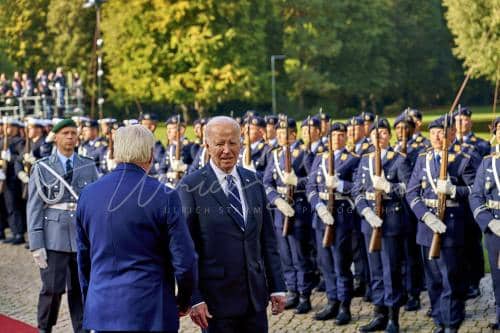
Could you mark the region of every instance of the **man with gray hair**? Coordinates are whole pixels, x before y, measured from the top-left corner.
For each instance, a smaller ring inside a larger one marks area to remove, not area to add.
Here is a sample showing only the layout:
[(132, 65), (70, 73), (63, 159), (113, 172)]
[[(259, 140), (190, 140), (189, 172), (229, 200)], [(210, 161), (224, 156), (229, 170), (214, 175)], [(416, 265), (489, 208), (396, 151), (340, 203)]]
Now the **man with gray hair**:
[[(194, 249), (182, 212), (180, 199), (176, 191), (168, 188), (154, 178), (147, 175), (152, 165), (155, 140), (151, 131), (141, 124), (118, 128), (114, 138), (114, 154), (117, 166), (114, 170), (86, 188), (82, 193), (78, 202), (77, 217), (78, 268), (84, 303), (84, 328), (104, 332), (177, 332), (179, 328), (179, 316), (187, 314), (195, 276), (194, 271), (196, 260)], [(175, 282), (179, 292), (175, 298)]]
[(285, 296), (285, 287), (271, 214), (264, 189), (254, 172), (236, 166), (240, 150), (240, 128), (237, 122), (231, 118), (220, 116), (211, 119), (206, 126), (206, 146), (210, 156), (210, 162), (200, 169), (184, 177), (178, 187), (185, 215), (199, 258), (198, 268), (200, 281), (193, 292), (191, 317), (194, 322), (209, 333), (268, 332), (266, 308), (271, 301), (273, 314), (279, 314), (284, 310)]

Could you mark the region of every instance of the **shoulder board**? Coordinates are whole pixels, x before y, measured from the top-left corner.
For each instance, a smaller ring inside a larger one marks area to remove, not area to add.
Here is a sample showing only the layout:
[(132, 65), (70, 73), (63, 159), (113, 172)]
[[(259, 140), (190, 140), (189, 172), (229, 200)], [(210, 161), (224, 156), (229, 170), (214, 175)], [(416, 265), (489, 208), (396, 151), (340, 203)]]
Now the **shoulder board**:
[(350, 156), (346, 153), (342, 153), (340, 159), (343, 161), (347, 160), (347, 157)]
[(392, 151), (388, 151), (386, 156), (388, 160), (390, 160), (395, 157), (396, 152)]
[(317, 154), (320, 154), (324, 152), (324, 150), (323, 146), (319, 146), (321, 147), (318, 147)]
[(457, 155), (452, 153), (449, 153), (448, 158), (448, 163), (454, 162), (456, 158)]
[(364, 143), (363, 143), (361, 147), (363, 150), (368, 148), (370, 145), (370, 143), (366, 142)]
[(461, 150), (461, 145), (459, 144), (454, 144), (453, 146), (453, 150), (456, 152), (460, 152)]
[(294, 157), (298, 157), (300, 153), (301, 150), (296, 148), (296, 150), (295, 148), (292, 152), (292, 156)]
[(421, 136), (419, 136), (414, 140), (418, 143), (419, 143), (423, 141), (425, 139)]

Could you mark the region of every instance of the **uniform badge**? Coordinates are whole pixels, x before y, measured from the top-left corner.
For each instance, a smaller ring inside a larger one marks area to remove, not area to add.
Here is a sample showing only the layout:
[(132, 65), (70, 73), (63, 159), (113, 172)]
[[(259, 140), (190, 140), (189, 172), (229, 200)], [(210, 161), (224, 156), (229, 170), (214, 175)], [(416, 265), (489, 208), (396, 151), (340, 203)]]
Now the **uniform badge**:
[(369, 144), (365, 142), (365, 143), (362, 144), (362, 149), (365, 150), (369, 147)]
[(448, 163), (454, 162), (455, 160), (456, 155), (454, 154), (449, 154), (448, 159)]
[(264, 143), (261, 142), (258, 146), (258, 148), (259, 150), (263, 148), (264, 147)]
[(348, 155), (344, 153), (341, 155), (341, 160), (344, 161), (346, 160)]
[(454, 151), (456, 152), (460, 152), (461, 148), (462, 147), (458, 144), (455, 144), (454, 147)]
[(427, 181), (423, 180), (422, 179), (421, 186), (424, 190), (427, 186)]
[(317, 183), (321, 183), (322, 179), (322, 177), (321, 176), (317, 176), (316, 181)]
[(420, 136), (416, 138), (416, 142), (420, 143), (421, 141), (422, 143), (423, 137)]
[(294, 158), (298, 157), (300, 152), (300, 150), (298, 149), (294, 149), (292, 155)]
[(94, 145), (94, 147), (98, 148), (101, 144), (100, 140), (99, 142), (98, 140)]
[(393, 151), (389, 151), (388, 153), (387, 151), (387, 159), (390, 160), (394, 157), (395, 153)]
[(277, 173), (274, 172), (273, 174), (273, 178), (275, 181), (278, 177), (277, 178)]

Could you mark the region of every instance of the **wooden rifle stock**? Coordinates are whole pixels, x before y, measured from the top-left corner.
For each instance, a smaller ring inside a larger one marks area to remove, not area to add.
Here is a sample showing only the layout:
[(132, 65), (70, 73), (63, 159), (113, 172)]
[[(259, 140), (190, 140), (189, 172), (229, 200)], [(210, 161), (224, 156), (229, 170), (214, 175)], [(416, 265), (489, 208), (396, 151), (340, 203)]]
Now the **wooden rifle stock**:
[[(375, 148), (375, 175), (380, 177), (382, 173), (381, 150), (379, 144), (378, 121), (378, 116), (375, 120), (376, 124), (375, 132), (376, 131), (374, 144)], [(370, 240), (369, 247), (369, 253), (380, 251), (381, 249), (382, 232), (381, 227), (373, 228)], [(382, 191), (375, 190), (375, 214), (382, 219), (383, 218), (382, 203), (383, 195)]]
[(245, 153), (243, 157), (246, 165), (248, 166), (251, 165), (252, 160), (251, 159), (251, 152), (250, 131), (250, 117), (247, 121), (245, 135)]
[[(181, 129), (181, 123), (180, 115), (177, 116), (176, 129), (176, 139), (177, 143), (176, 144), (175, 155), (175, 159), (178, 161), (180, 161), (181, 157), (182, 146), (180, 129)], [(180, 172), (176, 172), (176, 179), (180, 179), (182, 177), (181, 176)]]
[[(288, 119), (286, 118), (283, 120), (287, 123), (286, 130), (286, 144), (284, 145), (285, 153), (284, 151), (285, 157), (285, 172), (290, 173), (292, 169), (291, 153), (290, 151), (289, 136)], [(289, 235), (291, 231), (291, 229), (293, 222), (293, 217), (289, 217), (285, 216), (284, 219), (282, 236), (285, 237)], [(287, 197), (286, 199), (289, 204), (293, 205), (294, 186), (290, 185), (287, 185)]]
[[(334, 244), (335, 232), (335, 225), (326, 225), (325, 229), (322, 242), (322, 246), (325, 248), (332, 246)], [(329, 133), (328, 136), (329, 153), (328, 158), (328, 176), (335, 176), (335, 159), (333, 146), (332, 141), (331, 133)], [(334, 189), (328, 189), (328, 202), (327, 207), (329, 212), (335, 217), (334, 211), (335, 207), (335, 193)]]

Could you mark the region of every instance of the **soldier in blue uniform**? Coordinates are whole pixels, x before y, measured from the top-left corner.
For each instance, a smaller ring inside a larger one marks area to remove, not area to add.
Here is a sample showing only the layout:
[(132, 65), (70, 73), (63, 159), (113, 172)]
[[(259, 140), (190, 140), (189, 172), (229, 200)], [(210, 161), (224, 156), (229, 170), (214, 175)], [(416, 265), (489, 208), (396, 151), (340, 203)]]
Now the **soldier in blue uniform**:
[[(459, 141), (469, 144), (475, 147), (475, 148), (481, 156), (485, 156), (489, 154), (491, 147), (489, 142), (483, 139), (476, 136), (472, 130), (473, 124), (471, 117), (472, 117), (472, 112), (469, 108), (465, 107), (459, 107), (459, 109), (454, 113), (455, 121), (457, 128), (457, 134), (461, 137), (458, 137)], [(458, 128), (459, 125), (462, 128)]]
[(266, 124), (264, 118), (257, 116), (247, 116), (244, 120), (244, 124), (242, 125), (242, 129), (245, 134), (248, 129), (249, 131), (248, 135), (250, 142), (250, 150), (251, 164), (246, 165), (246, 160), (247, 148), (245, 142), (244, 143), (246, 133), (243, 137), (244, 138), (238, 161), (238, 165), (242, 166), (245, 168), (254, 172), (263, 173), (266, 167), (265, 148), (266, 145), (264, 137)]
[[(444, 140), (451, 142), (453, 133), (449, 132), (447, 138), (444, 137), (444, 130), (445, 118), (441, 117), (429, 124), (431, 148), (420, 154), (417, 160), (409, 183), (406, 197), (409, 204), (419, 221), (417, 229), (417, 243), (421, 245), (427, 288), (431, 304), (431, 314), (436, 326), (435, 333), (443, 332), (450, 333), (457, 332), (460, 325), (464, 318), (465, 306), (465, 288), (466, 278), (464, 274), (463, 263), (465, 239), (465, 229), (463, 217), (466, 213), (466, 203), (474, 178), (474, 169), (467, 154), (450, 149), (448, 157), (448, 180), (439, 180), (441, 161), (441, 152)], [(441, 234), (441, 250), (439, 259), (429, 259), (429, 252), (434, 232)], [(438, 193), (447, 194), (445, 217), (443, 222), (437, 216), (438, 199)], [(449, 119), (449, 127), (453, 126), (452, 119)]]
[(24, 140), (20, 135), (20, 129), (23, 124), (15, 118), (7, 118), (7, 132), (0, 144), (3, 146), (3, 140), (8, 140), (7, 150), (1, 152), (2, 163), (6, 165), (3, 196), (6, 209), (7, 220), (12, 233), (12, 237), (4, 240), (4, 243), (9, 243), (14, 245), (18, 245), (24, 243), (25, 221), (25, 204), (22, 198), (22, 182), (17, 176), (17, 167), (18, 161), (23, 155)]
[[(404, 245), (404, 268), (403, 272), (407, 301), (405, 305), (405, 311), (417, 311), (420, 307), (420, 294), (424, 286), (423, 269), (420, 246), (416, 242), (417, 224), (419, 222), (404, 199), (403, 204), (405, 219), (409, 220), (406, 226), (408, 227), (404, 234), (406, 239)], [(412, 170), (420, 153), (426, 149), (425, 145), (422, 141), (418, 142), (413, 137), (415, 129), (415, 124), (412, 118), (405, 112), (395, 119), (394, 125), (397, 141), (394, 150), (401, 153), (403, 149), (403, 141), (406, 136), (406, 162), (410, 170)]]
[[(167, 124), (167, 136), (169, 144), (166, 148), (164, 156), (160, 164), (159, 171), (160, 169), (160, 180), (171, 188), (175, 188), (175, 187), (182, 177), (187, 172), (188, 166), (192, 163), (191, 148), (191, 143), (184, 137), (185, 129), (185, 125), (181, 122), (178, 127), (179, 116), (175, 115), (167, 119), (166, 126)], [(180, 159), (176, 160), (177, 135), (178, 137), (177, 128), (180, 130), (179, 136), (180, 136), (181, 143)]]
[(328, 134), (330, 130), (330, 119), (331, 119), (329, 115), (320, 111), (320, 113), (314, 117), (320, 120), (320, 134), (321, 142), (326, 145), (328, 142)]
[(362, 113), (361, 111), (360, 117), (363, 119), (364, 131), (365, 136), (370, 140), (370, 130), (371, 126), (375, 120), (375, 114), (369, 111), (363, 111)]
[[(153, 165), (148, 174), (152, 176), (157, 176), (160, 171), (160, 165), (164, 159), (165, 153), (165, 148), (159, 139), (154, 143), (153, 154)], [(144, 126), (150, 130), (154, 134), (156, 130), (158, 122), (158, 116), (153, 113), (143, 113), (139, 118), (140, 124)]]
[(208, 123), (209, 119), (207, 118), (202, 118), (195, 121), (197, 124), (195, 128), (196, 136), (198, 137), (200, 144), (192, 162), (188, 169), (187, 173), (189, 174), (204, 167), (209, 160), (209, 156), (208, 151), (200, 138), (204, 138), (205, 125)]
[(412, 118), (414, 123), (415, 123), (415, 130), (412, 136), (412, 140), (417, 143), (419, 144), (423, 144), (427, 147), (430, 147), (430, 141), (422, 135), (421, 130), (421, 128), (423, 124), (423, 116), (422, 112), (416, 109), (411, 109), (408, 111), (408, 115)]
[(264, 117), (266, 124), (265, 138), (269, 151), (277, 147), (276, 130), (276, 126), (278, 121), (278, 117), (273, 115), (268, 115)]
[(107, 140), (103, 137), (99, 137), (99, 123), (95, 120), (83, 121), (83, 141), (78, 150), (79, 155), (90, 158), (95, 162), (99, 175), (103, 175), (106, 171), (106, 162), (105, 158), (106, 154), (106, 148), (108, 144)]
[[(305, 161), (307, 154), (303, 147), (297, 144), (297, 126), (295, 120), (288, 117), (287, 121), (281, 119), (277, 125), (277, 136), (280, 147), (271, 152), (271, 157), (264, 174), (263, 180), (269, 202), (275, 206), (274, 221), (278, 239), (281, 259), (288, 293), (286, 309), (296, 308), (296, 314), (308, 313), (311, 309), (310, 297), (314, 284), (313, 264), (311, 258), (311, 244), (310, 240), (312, 234), (310, 205), (307, 201), (305, 188), (307, 181), (308, 172)], [(287, 127), (291, 158), (291, 172), (285, 173), (285, 151)], [(293, 219), (291, 234), (284, 237), (282, 234), (284, 218), (286, 216)], [(292, 205), (287, 200), (287, 186), (295, 186)]]
[(369, 152), (370, 148), (370, 143), (369, 139), (365, 135), (365, 130), (364, 123), (363, 119), (359, 116), (354, 116), (348, 120), (347, 125), (347, 141), (349, 142), (348, 146), (348, 150), (353, 152), (357, 155), (361, 156)]
[[(491, 154), (496, 153), (500, 153), (500, 139), (496, 133), (500, 133), (498, 131), (500, 128), (500, 117), (498, 117), (493, 121), (492, 126), (492, 130), (493, 136), (491, 140), (492, 143), (491, 146), (490, 152)], [(494, 145), (492, 144), (495, 142), (496, 142)]]
[(203, 140), (204, 134), (203, 136), (204, 126), (207, 124), (208, 120), (207, 118), (197, 118), (193, 123), (193, 130), (195, 135), (195, 139), (192, 143), (191, 148), (191, 153), (193, 161), (195, 160), (199, 150), (203, 147)]
[[(473, 210), (475, 220), (480, 227), (484, 234), (485, 243), (488, 253), (489, 261), (492, 277), (496, 308), (496, 321), (490, 325), (493, 330), (500, 330), (500, 245), (500, 162), (498, 153), (493, 153), (484, 158), (476, 173), (476, 176), (469, 200), (471, 209)], [(494, 134), (498, 140), (500, 136), (496, 126), (500, 121), (500, 117), (495, 120)]]
[[(317, 155), (314, 161), (307, 185), (307, 196), (313, 210), (313, 228), (315, 232), (318, 255), (318, 265), (324, 278), (328, 302), (314, 317), (318, 320), (324, 320), (336, 318), (336, 325), (345, 325), (351, 321), (350, 304), (353, 294), (353, 278), (350, 268), (352, 261), (352, 231), (357, 217), (355, 211), (353, 202), (350, 196), (356, 170), (359, 161), (359, 157), (345, 148), (346, 136), (346, 125), (338, 122), (331, 125), (331, 134), (335, 164), (335, 175), (330, 177), (328, 160), (332, 152), (327, 152)], [(321, 245), (326, 225), (331, 225), (335, 227), (335, 237), (333, 246), (325, 248)], [(335, 205), (333, 213), (327, 210), (327, 206), (329, 198), (329, 189), (334, 189)]]
[[(399, 332), (399, 309), (403, 302), (402, 264), (403, 242), (402, 236), (406, 228), (402, 202), (406, 188), (406, 184), (410, 175), (410, 171), (405, 162), (405, 156), (393, 150), (389, 145), (391, 135), (389, 122), (385, 119), (380, 119), (377, 124), (372, 124), (370, 130), (371, 142), (375, 142), (376, 126), (378, 127), (379, 145), (381, 150), (382, 168), (383, 172), (380, 177), (375, 175), (375, 153), (370, 153), (362, 156), (356, 176), (357, 181), (353, 187), (356, 209), (362, 217), (362, 231), (365, 237), (365, 244), (368, 249), (373, 228), (382, 227), (382, 246), (381, 251), (368, 253), (371, 281), (372, 301), (375, 307), (373, 320), (366, 325), (360, 327), (360, 332), (372, 332), (385, 329), (386, 333)], [(378, 217), (375, 213), (375, 191), (383, 191), (383, 218)]]

